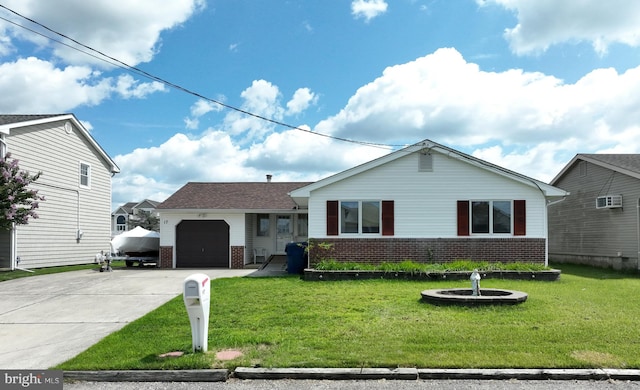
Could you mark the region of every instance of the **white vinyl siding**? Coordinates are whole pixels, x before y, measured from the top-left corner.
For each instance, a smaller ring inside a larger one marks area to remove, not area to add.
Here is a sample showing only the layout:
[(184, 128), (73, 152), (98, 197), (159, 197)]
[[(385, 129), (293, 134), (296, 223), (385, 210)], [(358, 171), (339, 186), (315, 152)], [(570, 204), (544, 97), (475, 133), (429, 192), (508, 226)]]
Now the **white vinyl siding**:
[(374, 199), (391, 200), (395, 202), (394, 210), (395, 230), (393, 235), (397, 238), (457, 238), (457, 216), (456, 201), (467, 199), (519, 199), (526, 200), (527, 208), (526, 238), (546, 238), (546, 203), (542, 192), (535, 187), (520, 183), (509, 178), (441, 154), (433, 152), (433, 172), (419, 172), (419, 153), (412, 153), (370, 170), (312, 191), (309, 201), (309, 237), (319, 238), (326, 237), (326, 200), (357, 199)]
[(80, 164), (79, 175), (79, 183), (81, 187), (85, 187), (90, 188), (91, 184), (91, 167), (89, 164), (81, 162)]
[[(37, 212), (40, 218), (30, 220), (29, 225), (17, 226), (17, 254), (21, 259), (20, 266), (28, 268), (89, 263), (93, 262), (96, 254), (103, 250), (108, 252), (111, 235), (111, 176), (110, 167), (78, 130), (68, 133), (64, 130), (64, 120), (25, 128), (13, 129), (7, 138), (8, 150), (12, 153), (12, 157), (19, 160), (21, 169), (34, 173), (42, 172), (40, 178), (31, 186), (47, 199), (41, 202)], [(91, 188), (79, 186), (79, 160), (92, 166)], [(79, 228), (83, 233), (82, 239), (78, 241), (76, 237)]]

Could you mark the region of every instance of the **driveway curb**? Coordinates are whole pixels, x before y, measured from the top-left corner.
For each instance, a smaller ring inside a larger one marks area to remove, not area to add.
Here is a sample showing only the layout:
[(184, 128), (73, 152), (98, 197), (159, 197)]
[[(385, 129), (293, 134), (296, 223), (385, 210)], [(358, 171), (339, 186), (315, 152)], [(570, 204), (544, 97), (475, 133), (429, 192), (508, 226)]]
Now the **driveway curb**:
[(115, 371), (64, 371), (64, 380), (100, 382), (223, 382), (231, 377), (244, 380), (269, 380), (288, 379), (311, 380), (405, 380), (432, 379), (507, 380), (511, 379), (524, 380), (613, 380), (640, 381), (640, 370), (630, 369), (426, 369), (404, 368), (391, 369), (379, 368), (261, 368), (239, 367), (232, 371), (221, 369), (197, 370), (137, 370)]

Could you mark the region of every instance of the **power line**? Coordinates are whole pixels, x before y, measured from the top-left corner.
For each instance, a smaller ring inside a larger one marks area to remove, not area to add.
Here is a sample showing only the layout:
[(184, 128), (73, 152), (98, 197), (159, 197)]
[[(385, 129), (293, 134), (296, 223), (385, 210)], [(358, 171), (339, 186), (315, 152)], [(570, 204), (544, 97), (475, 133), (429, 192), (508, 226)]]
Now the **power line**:
[(398, 147), (402, 147), (404, 145), (393, 145), (354, 140), (316, 132), (257, 114), (251, 112), (205, 96), (199, 93), (147, 72), (137, 67), (128, 64), (101, 51), (84, 44), (70, 37), (44, 25), (5, 6), (0, 3), (0, 7), (19, 17), (32, 23), (54, 34), (72, 42), (81, 47), (91, 51), (87, 52), (79, 48), (48, 36), (44, 34), (2, 17), (0, 19), (31, 32), (95, 58), (99, 60), (149, 79), (160, 83), (174, 89), (178, 90), (228, 109), (277, 125), (291, 129), (323, 137), (345, 142), (386, 149)]

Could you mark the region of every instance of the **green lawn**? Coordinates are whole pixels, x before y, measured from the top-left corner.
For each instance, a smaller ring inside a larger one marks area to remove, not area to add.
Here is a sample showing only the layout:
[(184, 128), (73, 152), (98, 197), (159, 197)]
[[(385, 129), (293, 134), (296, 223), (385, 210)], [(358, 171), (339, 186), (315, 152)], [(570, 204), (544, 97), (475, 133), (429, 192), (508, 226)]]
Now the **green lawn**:
[[(99, 264), (84, 264), (82, 265), (63, 266), (55, 267), (51, 267), (32, 269), (33, 272), (19, 270), (9, 271), (0, 271), (0, 282), (26, 277), (50, 274), (73, 271), (87, 269), (99, 269)], [(113, 268), (120, 268), (125, 266), (124, 261), (115, 261), (111, 263)]]
[[(181, 296), (111, 335), (75, 358), (57, 367), (65, 370), (234, 368), (238, 366), (289, 367), (408, 367), (431, 368), (591, 368), (595, 367), (640, 368), (640, 339), (638, 330), (640, 318), (640, 279), (635, 275), (627, 275), (608, 270), (562, 265), (562, 277), (558, 282), (482, 280), (482, 287), (521, 290), (530, 295), (523, 305), (490, 307), (439, 307), (420, 302), (420, 293), (423, 289), (467, 286), (467, 281), (420, 282), (381, 280), (323, 282), (305, 282), (296, 277), (219, 279), (212, 281), (211, 314), (209, 334), (209, 353), (191, 353), (190, 327)], [(239, 349), (245, 354), (236, 360), (223, 362), (215, 360), (215, 352), (232, 348)], [(170, 351), (186, 351), (183, 357), (162, 359), (157, 356)]]

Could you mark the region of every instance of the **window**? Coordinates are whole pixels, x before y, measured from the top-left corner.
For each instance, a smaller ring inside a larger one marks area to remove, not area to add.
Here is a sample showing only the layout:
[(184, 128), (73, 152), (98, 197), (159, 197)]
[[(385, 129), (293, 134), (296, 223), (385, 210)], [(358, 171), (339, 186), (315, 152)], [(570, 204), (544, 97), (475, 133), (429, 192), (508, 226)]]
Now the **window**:
[(365, 234), (376, 234), (380, 233), (380, 201), (344, 201), (340, 203), (340, 233)]
[(121, 215), (117, 217), (116, 226), (116, 230), (119, 231), (125, 231), (126, 229), (126, 218), (123, 216)]
[(90, 165), (81, 162), (80, 167), (80, 185), (85, 187), (89, 187), (90, 185), (90, 178), (91, 172)]
[(308, 235), (308, 215), (306, 214), (299, 214), (297, 218), (297, 235), (303, 237), (307, 237)]
[(258, 214), (257, 223), (257, 236), (269, 236), (270, 224), (270, 219), (268, 214)]
[(394, 200), (372, 201), (346, 201), (328, 200), (326, 203), (326, 234), (329, 236), (336, 236), (340, 234), (381, 234), (384, 236), (390, 236), (394, 235)]
[(457, 201), (458, 231), (458, 236), (467, 236), (470, 234), (503, 234), (526, 235), (526, 205), (524, 200), (516, 200), (512, 201)]
[(511, 201), (472, 201), (471, 221), (472, 231), (473, 234), (498, 234), (503, 233), (507, 234), (511, 233)]

